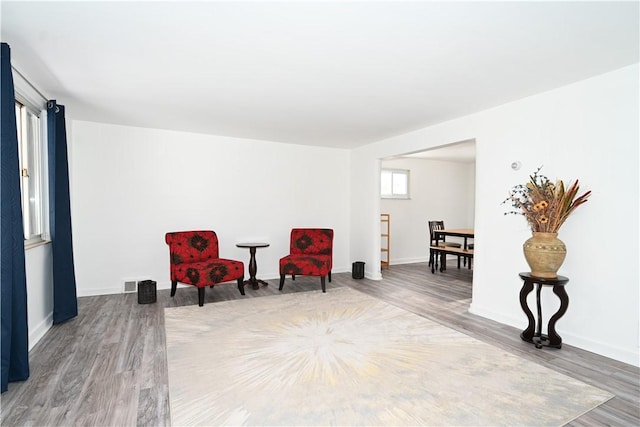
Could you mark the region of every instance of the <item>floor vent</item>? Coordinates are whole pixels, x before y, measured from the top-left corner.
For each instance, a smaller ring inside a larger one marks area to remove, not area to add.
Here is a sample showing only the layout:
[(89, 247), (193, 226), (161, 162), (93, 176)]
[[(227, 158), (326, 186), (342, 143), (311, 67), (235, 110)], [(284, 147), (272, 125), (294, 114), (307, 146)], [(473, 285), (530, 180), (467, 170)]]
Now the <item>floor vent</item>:
[(137, 290), (137, 282), (135, 281), (124, 281), (124, 293), (129, 293), (136, 292)]

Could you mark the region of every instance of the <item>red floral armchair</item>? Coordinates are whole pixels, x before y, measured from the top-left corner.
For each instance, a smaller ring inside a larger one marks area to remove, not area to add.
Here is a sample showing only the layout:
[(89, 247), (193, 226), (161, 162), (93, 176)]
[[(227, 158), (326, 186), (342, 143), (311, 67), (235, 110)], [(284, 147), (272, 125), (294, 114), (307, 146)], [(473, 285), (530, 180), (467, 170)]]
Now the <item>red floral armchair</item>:
[(286, 274), (291, 274), (294, 281), (296, 275), (320, 276), (322, 292), (326, 292), (325, 277), (329, 277), (331, 283), (332, 255), (333, 238), (334, 234), (333, 229), (305, 228), (295, 228), (291, 230), (290, 245), (290, 254), (280, 259), (280, 283), (279, 290), (283, 289)]
[(216, 284), (236, 280), (241, 294), (245, 295), (243, 282), (244, 276), (244, 264), (240, 261), (219, 258), (218, 238), (214, 231), (183, 231), (166, 233), (165, 240), (169, 246), (170, 254), (171, 297), (175, 295), (178, 282), (198, 287), (198, 300), (199, 306), (204, 306), (204, 291), (206, 286), (212, 287)]

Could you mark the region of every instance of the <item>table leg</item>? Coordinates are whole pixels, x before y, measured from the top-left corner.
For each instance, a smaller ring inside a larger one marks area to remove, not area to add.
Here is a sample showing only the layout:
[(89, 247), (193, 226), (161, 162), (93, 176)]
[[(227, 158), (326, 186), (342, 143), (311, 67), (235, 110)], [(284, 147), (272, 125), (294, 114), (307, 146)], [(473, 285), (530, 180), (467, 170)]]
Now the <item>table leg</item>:
[(550, 319), (548, 327), (549, 346), (557, 348), (561, 348), (562, 343), (562, 339), (557, 333), (555, 329), (555, 325), (558, 319), (559, 319), (564, 315), (567, 310), (569, 301), (566, 291), (563, 286), (553, 286), (553, 292), (560, 298), (560, 306), (558, 310)]
[[(467, 238), (466, 236), (462, 239), (464, 239), (464, 242), (463, 247), (464, 251), (467, 251)], [(463, 257), (463, 265), (466, 266), (467, 264), (467, 257)], [(458, 258), (458, 268), (460, 268), (460, 263)]]
[(533, 342), (534, 333), (535, 327), (535, 319), (531, 311), (528, 306), (527, 302), (527, 298), (528, 294), (532, 291), (534, 286), (532, 281), (525, 280), (522, 288), (520, 292), (520, 302), (521, 306), (527, 317), (529, 322), (528, 326), (521, 334), (521, 339), (528, 342)]
[(256, 250), (255, 246), (250, 248), (250, 253), (249, 272), (250, 278), (244, 282), (245, 285), (250, 284), (253, 289), (258, 289), (260, 283), (267, 287), (268, 283), (262, 280), (256, 279), (257, 267), (256, 256), (255, 258)]
[(433, 275), (438, 269), (438, 258), (440, 255), (440, 251), (439, 251), (435, 249), (430, 249), (430, 257), (432, 261), (431, 264), (431, 271)]
[[(542, 288), (541, 284), (537, 283), (536, 286), (536, 293), (537, 315), (537, 329), (534, 337), (542, 340), (543, 335), (542, 334), (542, 315), (540, 298), (541, 294), (541, 288)], [(539, 341), (536, 345), (537, 348), (541, 348), (542, 346)]]
[(431, 267), (431, 271), (433, 275), (435, 270), (434, 267), (435, 263), (434, 258), (434, 250), (432, 249), (430, 249), (430, 255), (429, 260), (428, 267)]

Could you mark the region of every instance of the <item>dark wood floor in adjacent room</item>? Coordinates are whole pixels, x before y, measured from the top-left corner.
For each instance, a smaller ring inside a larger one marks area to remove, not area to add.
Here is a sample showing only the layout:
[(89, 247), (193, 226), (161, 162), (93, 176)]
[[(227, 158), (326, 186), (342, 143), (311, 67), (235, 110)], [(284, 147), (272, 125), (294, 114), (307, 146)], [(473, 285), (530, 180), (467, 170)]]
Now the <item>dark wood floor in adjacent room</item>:
[[(80, 316), (73, 320), (52, 328), (30, 353), (31, 378), (24, 383), (10, 383), (8, 392), (1, 395), (1, 426), (52, 426), (73, 425), (96, 426), (158, 426), (170, 424), (163, 308), (197, 304), (197, 291), (190, 287), (178, 289), (175, 298), (171, 298), (168, 290), (159, 291), (157, 304), (137, 305), (137, 294), (114, 295), (78, 298)], [(640, 426), (640, 369), (565, 344), (561, 350), (537, 349), (519, 338), (520, 330), (467, 313), (471, 298), (472, 270), (450, 268), (445, 274), (430, 274), (425, 263), (403, 265), (394, 265), (383, 271), (383, 281), (353, 280), (350, 273), (333, 274), (333, 283), (327, 283), (327, 289), (347, 286), (437, 322), (539, 364), (615, 394), (614, 398), (582, 416), (570, 424), (574, 426), (612, 425), (619, 426)], [(213, 304), (218, 301), (275, 295), (280, 294), (277, 280), (271, 280), (269, 286), (255, 290), (247, 288), (245, 297), (240, 295), (234, 282), (206, 290), (206, 304)], [(319, 278), (297, 277), (295, 282), (288, 278), (283, 292), (320, 291)], [(527, 324), (523, 313), (523, 329)]]

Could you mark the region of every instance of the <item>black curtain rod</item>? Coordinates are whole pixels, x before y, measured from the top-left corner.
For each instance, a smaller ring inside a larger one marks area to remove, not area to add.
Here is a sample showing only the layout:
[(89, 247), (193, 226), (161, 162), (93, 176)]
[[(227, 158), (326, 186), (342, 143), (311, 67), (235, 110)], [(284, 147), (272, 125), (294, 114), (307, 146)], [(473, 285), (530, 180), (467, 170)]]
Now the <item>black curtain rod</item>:
[(41, 93), (20, 71), (15, 67), (12, 64), (11, 67), (15, 73), (16, 72), (37, 94), (41, 96), (41, 97), (46, 103), (49, 99)]

